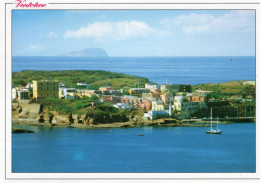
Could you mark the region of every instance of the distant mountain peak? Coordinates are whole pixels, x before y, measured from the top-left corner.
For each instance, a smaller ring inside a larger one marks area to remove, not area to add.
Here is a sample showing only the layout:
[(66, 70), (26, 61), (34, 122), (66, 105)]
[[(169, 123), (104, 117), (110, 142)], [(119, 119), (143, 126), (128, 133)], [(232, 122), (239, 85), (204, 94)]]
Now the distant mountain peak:
[(86, 57), (108, 57), (108, 55), (104, 49), (100, 48), (88, 48), (80, 51), (76, 51), (64, 54), (59, 55), (61, 56), (71, 56)]

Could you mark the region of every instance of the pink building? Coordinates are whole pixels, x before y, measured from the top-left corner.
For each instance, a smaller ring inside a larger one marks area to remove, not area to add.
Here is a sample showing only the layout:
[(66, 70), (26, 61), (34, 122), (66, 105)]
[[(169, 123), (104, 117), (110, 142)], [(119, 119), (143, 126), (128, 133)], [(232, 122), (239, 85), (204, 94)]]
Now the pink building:
[(139, 109), (151, 110), (152, 106), (152, 102), (149, 100), (144, 98), (140, 98), (133, 96), (125, 96), (121, 97), (121, 103), (128, 103), (129, 105), (129, 106)]
[(111, 87), (99, 87), (99, 89), (102, 93), (106, 91), (113, 90), (115, 89)]
[(107, 95), (109, 96), (104, 95), (100, 98), (104, 101), (102, 102), (109, 102), (117, 104), (115, 103), (121, 103), (121, 97), (119, 96), (115, 96)]
[(161, 99), (162, 100), (164, 104), (168, 104), (173, 101), (173, 95), (170, 93), (165, 93), (167, 94), (160, 95)]

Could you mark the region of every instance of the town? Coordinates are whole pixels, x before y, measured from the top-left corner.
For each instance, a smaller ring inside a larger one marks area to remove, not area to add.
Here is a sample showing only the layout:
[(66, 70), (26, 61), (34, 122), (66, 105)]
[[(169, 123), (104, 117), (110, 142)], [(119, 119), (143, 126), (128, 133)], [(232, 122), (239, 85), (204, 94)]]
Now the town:
[[(156, 84), (145, 84), (145, 88), (131, 88), (126, 91), (130, 94), (121, 96), (124, 91), (123, 89), (119, 90), (115, 90), (111, 87), (100, 87), (99, 90), (90, 90), (86, 89), (91, 85), (84, 83), (77, 83), (77, 86), (83, 86), (87, 88), (85, 89), (66, 88), (63, 83), (59, 83), (58, 81), (39, 80), (29, 84), (25, 87), (12, 88), (12, 99), (24, 100), (28, 102), (31, 100), (40, 100), (49, 97), (64, 99), (72, 99), (81, 98), (85, 96), (89, 97), (96, 96), (100, 99), (99, 102), (110, 102), (115, 108), (130, 109), (143, 109), (148, 112), (143, 116), (149, 119), (154, 119), (160, 117), (173, 116), (173, 113), (180, 118), (188, 118), (193, 113), (202, 108), (207, 108), (207, 91), (198, 90), (194, 93), (191, 93), (191, 85), (180, 85), (174, 84), (162, 85), (160, 86)], [(172, 91), (177, 95), (175, 96), (169, 91)], [(31, 94), (30, 90), (31, 88), (34, 94)]]
[[(189, 84), (164, 84), (160, 85), (153, 83), (145, 83), (144, 87), (138, 87), (132, 88), (126, 87), (119, 89), (115, 89), (110, 86), (102, 86), (97, 89), (91, 89), (91, 84), (79, 82), (76, 82), (76, 88), (67, 88), (65, 84), (57, 80), (38, 80), (34, 80), (21, 86), (17, 86), (12, 89), (13, 110), (13, 114), (18, 114), (18, 118), (37, 118), (42, 110), (41, 100), (42, 101), (49, 98), (55, 98), (61, 101), (68, 99), (74, 100), (75, 99), (80, 100), (85, 98), (89, 98), (92, 106), (96, 106), (104, 104), (109, 104), (108, 106), (119, 109), (124, 111), (139, 110), (143, 111), (141, 118), (144, 120), (152, 120), (164, 118), (172, 118), (180, 120), (188, 119), (200, 117), (206, 119), (209, 117), (207, 112), (209, 107), (216, 106), (230, 105), (229, 102), (234, 99), (234, 96), (221, 100), (213, 98), (208, 96), (214, 91), (198, 89), (192, 91), (192, 86)], [(254, 107), (248, 107), (244, 117), (250, 117), (254, 116)], [(249, 95), (243, 99), (239, 99), (240, 102), (254, 102), (253, 97)], [(237, 117), (241, 115), (237, 106), (236, 110), (231, 114), (222, 114), (226, 117), (229, 115)], [(255, 81), (245, 81), (240, 84), (247, 86), (255, 86)], [(38, 117), (38, 121), (44, 120), (43, 117)], [(67, 112), (72, 113), (72, 110)], [(115, 122), (119, 119), (112, 121)]]

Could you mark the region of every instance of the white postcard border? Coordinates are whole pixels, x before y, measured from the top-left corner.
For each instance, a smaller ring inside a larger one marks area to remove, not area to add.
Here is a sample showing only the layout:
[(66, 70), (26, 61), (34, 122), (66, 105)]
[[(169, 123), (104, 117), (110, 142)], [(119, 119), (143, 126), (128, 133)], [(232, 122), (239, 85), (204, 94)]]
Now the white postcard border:
[[(5, 145), (1, 138), (1, 158), (2, 156), (2, 146), (6, 146), (6, 154), (5, 180), (37, 180), (41, 179), (50, 180), (60, 180), (58, 179), (67, 180), (87, 180), (94, 179), (98, 180), (107, 179), (160, 179), (182, 180), (217, 179), (252, 179), (250, 180), (260, 178), (259, 169), (259, 158), (256, 157), (256, 173), (178, 173), (68, 173), (17, 173), (12, 173), (11, 170), (11, 14), (12, 10), (15, 10), (14, 1), (8, 1), (4, 3), (5, 15), (5, 28), (4, 32), (6, 41), (5, 42), (6, 51), (3, 55), (1, 51), (1, 58), (5, 58), (1, 62), (1, 73), (5, 73), (5, 81), (0, 80), (2, 85), (6, 82), (4, 95), (1, 91), (1, 96), (5, 96), (4, 102), (2, 97), (1, 100), (1, 104), (5, 102), (5, 114), (1, 109), (1, 117), (6, 116), (4, 121), (6, 125), (5, 127), (1, 128), (1, 134), (5, 134)], [(43, 9), (186, 9), (184, 10), (192, 9), (256, 9), (256, 20), (260, 20), (260, 4), (182, 4), (129, 4), (60, 4), (63, 3), (72, 3), (68, 0), (64, 1), (48, 1), (46, 8), (40, 8)], [(256, 154), (259, 154), (259, 134), (258, 136), (259, 130), (258, 125), (256, 125)], [(256, 82), (257, 84), (258, 74), (259, 59), (256, 52)], [(256, 34), (256, 50), (259, 48), (259, 38)], [(256, 33), (260, 25), (256, 22)], [(259, 85), (255, 85), (258, 92), (259, 90)], [(256, 115), (260, 112), (258, 107)], [(257, 100), (256, 107), (259, 103), (259, 100)], [(87, 1), (76, 1), (82, 3)], [(109, 2), (107, 1), (98, 1), (101, 2)], [(58, 3), (56, 4), (49, 4), (51, 3)], [(27, 11), (32, 10), (28, 8)], [(45, 0), (40, 2), (46, 2)], [(149, 2), (155, 2), (154, 0)], [(180, 3), (180, 1), (174, 1)], [(71, 2), (75, 3), (75, 1)], [(21, 9), (23, 8), (16, 8)]]

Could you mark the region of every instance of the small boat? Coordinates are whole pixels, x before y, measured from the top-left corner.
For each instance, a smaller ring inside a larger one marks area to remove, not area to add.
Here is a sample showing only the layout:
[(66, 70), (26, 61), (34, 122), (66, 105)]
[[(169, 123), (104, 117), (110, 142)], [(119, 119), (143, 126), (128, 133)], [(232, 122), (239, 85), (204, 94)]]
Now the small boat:
[(144, 136), (144, 134), (138, 134), (138, 136)]
[(212, 127), (212, 107), (211, 110), (211, 129), (206, 131), (206, 133), (213, 134), (221, 134), (222, 132), (222, 131), (218, 129), (218, 118), (217, 121), (217, 128), (215, 131)]

